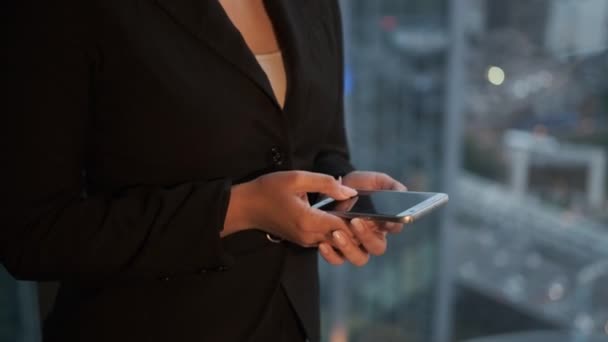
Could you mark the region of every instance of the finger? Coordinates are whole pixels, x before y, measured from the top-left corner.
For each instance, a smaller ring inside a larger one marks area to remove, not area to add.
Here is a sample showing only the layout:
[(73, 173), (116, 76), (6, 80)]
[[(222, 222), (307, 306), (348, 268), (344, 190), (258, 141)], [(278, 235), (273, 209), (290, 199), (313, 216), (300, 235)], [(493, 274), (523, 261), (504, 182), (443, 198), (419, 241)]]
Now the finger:
[(401, 182), (395, 181), (395, 182), (392, 186), (391, 190), (398, 191), (408, 191), (408, 188), (403, 184)]
[(319, 245), (321, 241), (326, 241), (325, 237), (321, 235), (313, 235), (310, 237), (301, 239), (301, 241), (299, 240), (291, 241), (305, 248), (317, 248)]
[(358, 245), (354, 244), (344, 231), (339, 230), (335, 230), (332, 234), (332, 241), (335, 245), (338, 250), (343, 256), (343, 257), (354, 265), (358, 266), (362, 266), (366, 264), (369, 260), (369, 254), (361, 249)]
[(334, 230), (342, 230), (347, 231), (349, 227), (348, 223), (343, 219), (337, 216), (312, 207), (308, 207), (307, 213), (304, 219), (304, 226), (311, 230), (315, 230), (327, 236)]
[(363, 246), (370, 254), (378, 256), (384, 254), (386, 250), (387, 245), (385, 236), (383, 233), (379, 232), (376, 226), (373, 222), (366, 221), (359, 219), (353, 219), (350, 223), (355, 233), (356, 237), (360, 242)]
[(379, 230), (387, 232), (393, 234), (399, 233), (403, 230), (404, 226), (404, 224), (395, 222), (386, 222), (379, 227)]
[(376, 189), (384, 190), (407, 191), (407, 188), (403, 184), (391, 177), (386, 174), (382, 173), (377, 173), (375, 181), (376, 185)]
[(319, 251), (321, 255), (329, 264), (337, 266), (337, 265), (341, 265), (344, 263), (345, 259), (337, 253), (331, 245), (325, 242), (319, 244)]
[(342, 211), (346, 212), (350, 210), (355, 204), (358, 200), (357, 196), (344, 200), (340, 201), (337, 201), (335, 206), (333, 210), (336, 211)]
[(342, 200), (350, 198), (357, 195), (356, 190), (341, 184), (341, 182), (328, 175), (318, 173), (303, 171), (295, 171), (290, 172), (291, 180), (291, 185), (295, 191), (302, 192), (316, 192), (321, 193), (338, 200)]
[[(302, 210), (295, 224), (295, 235), (290, 240), (304, 247), (317, 247), (322, 241), (331, 241), (332, 237), (331, 233), (335, 230), (342, 230), (349, 233), (349, 239), (354, 239), (354, 235), (350, 230), (347, 221), (339, 217), (311, 207), (302, 205)], [(356, 240), (352, 242), (358, 244)]]

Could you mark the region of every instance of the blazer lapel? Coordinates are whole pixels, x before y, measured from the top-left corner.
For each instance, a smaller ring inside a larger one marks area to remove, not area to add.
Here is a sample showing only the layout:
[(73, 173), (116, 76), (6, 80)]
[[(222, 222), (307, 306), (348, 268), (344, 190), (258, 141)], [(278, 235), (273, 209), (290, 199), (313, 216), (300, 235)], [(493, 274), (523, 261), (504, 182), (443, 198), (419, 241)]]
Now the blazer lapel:
[[(293, 121), (295, 114), (289, 110), (291, 104), (297, 96), (305, 93), (305, 83), (302, 78), (302, 72), (305, 68), (302, 67), (303, 40), (302, 34), (305, 27), (299, 27), (297, 17), (299, 11), (303, 8), (306, 3), (305, 1), (281, 0), (264, 0), (266, 9), (275, 29), (276, 36), (283, 53), (285, 70), (287, 78), (287, 91), (283, 112), (290, 111), (289, 116)], [(297, 4), (294, 9), (293, 3)]]
[(162, 8), (178, 23), (236, 68), (256, 84), (279, 106), (269, 81), (251, 51), (247, 46), (240, 33), (232, 23), (217, 0), (154, 0)]

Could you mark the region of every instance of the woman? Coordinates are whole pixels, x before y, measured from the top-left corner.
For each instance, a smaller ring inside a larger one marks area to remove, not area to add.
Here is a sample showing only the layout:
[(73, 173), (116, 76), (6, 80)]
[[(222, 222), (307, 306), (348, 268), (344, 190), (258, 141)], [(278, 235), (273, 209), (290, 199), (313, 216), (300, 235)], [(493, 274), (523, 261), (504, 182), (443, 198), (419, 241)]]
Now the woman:
[(401, 226), (381, 227), (358, 220), (347, 222), (311, 208), (306, 193), (322, 193), (340, 200), (352, 196), (356, 189), (404, 189), (403, 185), (381, 173), (355, 172), (348, 160), (343, 120), (341, 30), (336, 0), (289, 1), (285, 0), (189, 0), (79, 1), (65, 0), (52, 2), (20, 1), (12, 4), (7, 80), (10, 90), (3, 135), (7, 203), (2, 207), (3, 226), (0, 237), (0, 260), (17, 279), (58, 280), (62, 284), (53, 310), (45, 323), (44, 336), (46, 341), (319, 341), (317, 250), (331, 264), (366, 264), (370, 254), (382, 254), (386, 247), (385, 231), (400, 231)]

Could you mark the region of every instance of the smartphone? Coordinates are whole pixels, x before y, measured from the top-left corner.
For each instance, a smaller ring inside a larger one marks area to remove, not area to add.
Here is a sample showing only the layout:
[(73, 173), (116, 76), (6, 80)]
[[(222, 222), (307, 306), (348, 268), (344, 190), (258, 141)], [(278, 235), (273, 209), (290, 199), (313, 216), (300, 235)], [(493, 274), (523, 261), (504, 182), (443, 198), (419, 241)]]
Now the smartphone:
[(327, 198), (320, 201), (313, 205), (313, 207), (333, 214), (346, 219), (361, 218), (380, 221), (398, 222), (407, 224), (411, 223), (448, 202), (448, 195), (444, 193), (388, 191), (387, 190), (373, 191), (358, 190), (358, 195), (346, 200), (337, 201), (331, 198)]

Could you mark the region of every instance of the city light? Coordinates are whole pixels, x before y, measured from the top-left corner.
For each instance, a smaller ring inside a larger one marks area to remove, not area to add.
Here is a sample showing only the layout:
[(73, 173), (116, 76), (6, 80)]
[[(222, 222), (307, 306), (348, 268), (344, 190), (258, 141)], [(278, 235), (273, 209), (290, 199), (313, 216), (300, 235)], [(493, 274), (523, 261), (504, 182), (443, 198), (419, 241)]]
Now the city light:
[(557, 301), (563, 298), (565, 290), (564, 286), (560, 283), (556, 282), (552, 284), (551, 285), (548, 292), (549, 299), (552, 301)]
[(501, 68), (497, 66), (491, 66), (488, 70), (487, 75), (488, 81), (494, 85), (498, 86), (502, 84), (505, 80), (506, 76), (504, 70)]
[(381, 18), (380, 23), (381, 28), (385, 31), (389, 32), (393, 31), (397, 28), (398, 24), (397, 19), (395, 16), (385, 16)]

